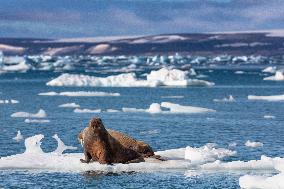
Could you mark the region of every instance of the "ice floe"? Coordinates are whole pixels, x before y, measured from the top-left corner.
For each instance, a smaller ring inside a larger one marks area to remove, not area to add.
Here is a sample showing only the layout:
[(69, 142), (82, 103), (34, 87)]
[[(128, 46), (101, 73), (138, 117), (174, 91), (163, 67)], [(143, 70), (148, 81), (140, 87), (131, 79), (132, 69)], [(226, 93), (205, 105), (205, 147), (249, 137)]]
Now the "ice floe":
[(28, 119), (28, 118), (23, 121), (26, 123), (49, 123), (50, 121), (51, 120), (43, 119)]
[(226, 97), (225, 97), (222, 99), (213, 99), (214, 102), (235, 102), (235, 100), (233, 96), (231, 95), (230, 94), (228, 98)]
[(121, 112), (119, 110), (111, 109), (107, 109), (106, 112), (113, 113)]
[[(27, 138), (25, 142), (26, 151), (21, 154), (17, 154), (5, 157), (1, 157), (0, 162), (0, 169), (20, 170), (21, 169), (28, 170), (35, 169), (43, 171), (70, 172), (100, 171), (107, 172), (113, 172), (146, 171), (159, 171), (164, 169), (187, 170), (196, 166), (196, 164), (192, 164), (190, 159), (185, 159), (188, 155), (185, 148), (174, 149), (156, 152), (156, 154), (160, 155), (168, 161), (161, 161), (150, 158), (146, 158), (146, 162), (126, 164), (103, 165), (96, 162), (85, 164), (80, 162), (80, 158), (84, 158), (83, 153), (67, 153), (61, 154), (67, 149), (75, 149), (74, 147), (66, 146), (56, 134), (52, 137), (57, 140), (58, 146), (55, 151), (46, 154), (41, 148), (41, 141), (44, 137), (44, 135), (40, 134)], [(231, 151), (228, 151), (209, 146), (209, 147), (192, 148), (191, 151), (196, 153), (197, 157), (193, 158), (193, 156), (189, 157), (197, 162), (206, 162), (207, 159), (198, 160), (200, 151), (210, 161), (235, 154)]]
[(5, 99), (7, 100), (0, 100), (0, 104), (16, 104), (20, 102), (18, 100), (10, 99), (12, 100)]
[(266, 96), (262, 96), (250, 95), (248, 96), (248, 100), (258, 100), (273, 101), (283, 101), (284, 99), (284, 94), (282, 95), (276, 95)]
[(278, 68), (274, 66), (270, 66), (262, 70), (262, 72), (267, 73), (275, 73), (277, 69)]
[(112, 96), (120, 96), (120, 94), (118, 93), (111, 93), (96, 91), (83, 91), (67, 92), (58, 92), (60, 93), (55, 92), (51, 91), (53, 92), (46, 92), (40, 93), (37, 95), (44, 96), (61, 96), (78, 97), (90, 97), (97, 96), (95, 97)]
[(263, 118), (268, 119), (275, 119), (275, 116), (271, 115), (264, 115)]
[(22, 136), (20, 129), (19, 131), (18, 129), (17, 134), (14, 138), (13, 136), (13, 140), (19, 141), (24, 139), (23, 134)]
[(273, 76), (265, 77), (264, 80), (277, 81), (284, 81), (284, 76), (282, 71), (276, 71), (275, 75)]
[(73, 113), (74, 112), (75, 113), (100, 113), (101, 111), (101, 109), (85, 109), (87, 108), (83, 109), (78, 108), (74, 109)]
[(79, 104), (73, 103), (65, 103), (67, 104), (62, 104), (57, 107), (68, 108), (78, 108), (81, 106)]
[[(197, 113), (202, 113), (215, 112), (215, 110), (211, 109), (204, 108), (191, 106), (184, 106), (179, 104), (175, 104), (170, 102), (162, 102), (161, 104), (157, 103), (152, 103), (148, 109), (127, 108), (122, 108), (122, 111), (125, 112), (145, 112), (154, 114), (159, 113), (190, 113), (188, 114)], [(166, 110), (162, 110), (162, 108), (164, 109)]]
[(22, 112), (17, 112), (12, 114), (11, 117), (16, 117), (31, 118), (43, 118), (47, 117), (47, 116), (46, 112), (42, 109), (40, 109), (37, 113), (33, 114), (34, 113)]
[(161, 69), (156, 71), (152, 71), (146, 75), (146, 79), (138, 79), (135, 73), (127, 73), (118, 75), (114, 75), (106, 77), (97, 77), (85, 75), (71, 74), (66, 73), (48, 82), (47, 85), (52, 86), (76, 86), (80, 87), (84, 86), (95, 87), (147, 87), (170, 86), (211, 86), (215, 84), (204, 80), (193, 79), (189, 79), (187, 76), (188, 72), (176, 69), (161, 68)]
[(3, 71), (10, 72), (24, 72), (30, 69), (30, 66), (23, 61), (23, 62), (18, 63), (18, 64), (6, 66), (4, 66), (0, 69)]
[(247, 142), (246, 140), (245, 146), (252, 148), (263, 147), (263, 143), (259, 142), (256, 142), (248, 140)]

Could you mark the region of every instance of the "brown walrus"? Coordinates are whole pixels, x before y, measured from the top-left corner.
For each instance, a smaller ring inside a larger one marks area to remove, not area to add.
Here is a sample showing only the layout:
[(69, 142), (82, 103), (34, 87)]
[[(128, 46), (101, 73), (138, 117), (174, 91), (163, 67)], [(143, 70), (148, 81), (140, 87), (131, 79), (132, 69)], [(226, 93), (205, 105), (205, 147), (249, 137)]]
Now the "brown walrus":
[(121, 163), (126, 163), (143, 162), (144, 160), (142, 156), (136, 151), (130, 148), (128, 148), (123, 145), (116, 139), (111, 135), (108, 132), (105, 128), (100, 118), (93, 118), (89, 123), (88, 127), (83, 130), (82, 134), (79, 135), (84, 141), (83, 145), (84, 149), (85, 160), (81, 159), (81, 162), (88, 163), (92, 160), (97, 161), (102, 164)]

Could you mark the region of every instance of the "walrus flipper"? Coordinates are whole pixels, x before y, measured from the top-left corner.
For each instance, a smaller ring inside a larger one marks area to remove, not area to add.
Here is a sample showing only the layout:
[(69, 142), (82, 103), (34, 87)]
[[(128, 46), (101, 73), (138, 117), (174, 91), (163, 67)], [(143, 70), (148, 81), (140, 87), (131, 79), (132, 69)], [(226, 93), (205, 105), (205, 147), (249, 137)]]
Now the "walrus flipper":
[(92, 159), (91, 154), (85, 151), (84, 150), (85, 161), (84, 159), (80, 159), (81, 162), (84, 163), (89, 163), (91, 160)]
[(138, 158), (128, 161), (125, 163), (123, 164), (136, 163), (145, 162), (144, 158), (142, 157), (138, 157)]

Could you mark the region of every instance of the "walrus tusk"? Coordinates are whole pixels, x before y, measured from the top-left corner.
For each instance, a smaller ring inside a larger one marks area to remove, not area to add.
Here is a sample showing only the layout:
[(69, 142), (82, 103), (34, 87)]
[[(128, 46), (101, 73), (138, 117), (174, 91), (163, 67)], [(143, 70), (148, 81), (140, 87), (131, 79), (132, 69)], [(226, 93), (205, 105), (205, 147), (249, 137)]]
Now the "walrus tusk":
[(83, 148), (83, 143), (84, 143), (83, 139), (80, 139), (80, 143)]

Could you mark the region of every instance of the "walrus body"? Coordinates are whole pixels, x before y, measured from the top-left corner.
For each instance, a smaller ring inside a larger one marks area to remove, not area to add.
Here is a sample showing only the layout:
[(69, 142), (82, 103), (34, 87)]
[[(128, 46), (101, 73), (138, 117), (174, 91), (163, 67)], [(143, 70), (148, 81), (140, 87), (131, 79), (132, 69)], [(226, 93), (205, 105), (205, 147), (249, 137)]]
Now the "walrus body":
[(100, 118), (93, 118), (90, 122), (88, 127), (83, 130), (79, 136), (79, 138), (83, 139), (83, 144), (84, 150), (85, 160), (81, 160), (81, 162), (88, 163), (92, 160), (97, 161), (102, 164), (121, 163), (125, 163), (140, 162), (144, 161), (143, 157), (136, 151), (134, 149), (128, 148), (121, 144), (118, 140), (108, 133), (103, 124)]
[[(142, 141), (139, 141), (129, 136), (117, 131), (113, 130), (107, 129), (108, 133), (122, 145), (126, 148), (132, 149), (133, 150), (137, 152), (142, 156), (145, 157), (155, 157), (156, 159), (154, 152), (150, 146), (146, 143)], [(83, 142), (85, 137), (83, 136), (86, 131), (87, 127), (79, 134), (78, 139)]]

